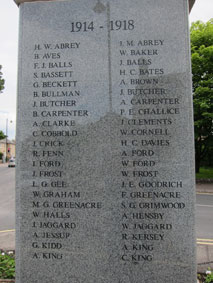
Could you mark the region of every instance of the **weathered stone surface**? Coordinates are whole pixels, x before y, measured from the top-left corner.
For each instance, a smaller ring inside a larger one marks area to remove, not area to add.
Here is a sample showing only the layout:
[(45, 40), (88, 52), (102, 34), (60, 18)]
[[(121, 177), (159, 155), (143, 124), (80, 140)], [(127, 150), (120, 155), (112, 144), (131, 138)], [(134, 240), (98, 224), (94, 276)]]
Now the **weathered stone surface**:
[(194, 184), (194, 163), (190, 58), (188, 27), (188, 3), (184, 0), (158, 0), (158, 6), (155, 0), (125, 0), (99, 1), (78, 0), (74, 1), (28, 3), (20, 6), (20, 28), (17, 145), (17, 198), (16, 283), (95, 283), (196, 283), (194, 216), (195, 195)]

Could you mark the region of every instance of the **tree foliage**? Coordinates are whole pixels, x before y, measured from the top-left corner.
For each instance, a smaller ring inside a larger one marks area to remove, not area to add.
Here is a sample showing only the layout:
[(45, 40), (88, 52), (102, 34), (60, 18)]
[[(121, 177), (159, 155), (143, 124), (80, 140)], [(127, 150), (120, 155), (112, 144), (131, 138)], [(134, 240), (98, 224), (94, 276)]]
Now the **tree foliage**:
[(1, 71), (2, 67), (0, 64), (0, 93), (3, 91), (4, 87), (5, 80), (2, 78), (2, 74), (3, 75)]
[(194, 117), (195, 131), (196, 172), (198, 173), (202, 161), (208, 154), (212, 154), (213, 135), (212, 137), (213, 129), (213, 19), (212, 19), (206, 23), (199, 21), (192, 23), (191, 30), (191, 44), (193, 84)]
[(3, 131), (0, 130), (0, 140), (6, 138), (6, 135), (4, 135)]

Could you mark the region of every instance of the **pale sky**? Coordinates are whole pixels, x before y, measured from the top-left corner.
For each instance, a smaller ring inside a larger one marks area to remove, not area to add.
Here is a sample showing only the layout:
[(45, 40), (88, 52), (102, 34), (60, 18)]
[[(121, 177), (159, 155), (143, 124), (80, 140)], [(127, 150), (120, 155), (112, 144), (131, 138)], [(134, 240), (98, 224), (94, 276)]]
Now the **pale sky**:
[[(0, 95), (0, 130), (3, 130), (6, 134), (6, 118), (9, 121), (8, 126), (8, 135), (11, 140), (15, 138), (16, 109), (16, 99), (17, 77), (18, 33), (18, 27), (19, 15), (18, 8), (13, 0), (0, 0), (0, 10), (1, 14), (0, 19), (1, 34), (0, 55), (0, 65), (2, 65), (3, 78), (5, 79), (5, 87), (4, 91)], [(197, 0), (191, 12), (189, 19), (190, 23), (199, 20), (206, 22), (212, 18), (213, 18), (213, 0)]]

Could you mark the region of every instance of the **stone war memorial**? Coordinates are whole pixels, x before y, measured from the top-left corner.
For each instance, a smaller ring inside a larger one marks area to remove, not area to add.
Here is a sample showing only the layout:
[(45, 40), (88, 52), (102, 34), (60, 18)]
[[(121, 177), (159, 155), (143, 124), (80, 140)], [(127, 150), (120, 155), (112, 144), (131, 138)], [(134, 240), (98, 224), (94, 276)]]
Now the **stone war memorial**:
[(186, 0), (100, 0), (35, 1), (16, 0), (20, 11), (17, 139), (17, 168), (16, 283), (196, 283), (195, 204), (193, 118), (188, 15), (193, 3)]

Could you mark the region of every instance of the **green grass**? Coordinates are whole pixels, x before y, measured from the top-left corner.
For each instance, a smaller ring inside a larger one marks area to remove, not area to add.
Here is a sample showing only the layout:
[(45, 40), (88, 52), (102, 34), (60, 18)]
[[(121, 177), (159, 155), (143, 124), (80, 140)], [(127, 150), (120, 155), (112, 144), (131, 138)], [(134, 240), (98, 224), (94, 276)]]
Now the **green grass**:
[(213, 168), (207, 167), (209, 168), (205, 167), (206, 168), (202, 167), (200, 169), (200, 173), (197, 173), (196, 175), (196, 179), (213, 179)]

